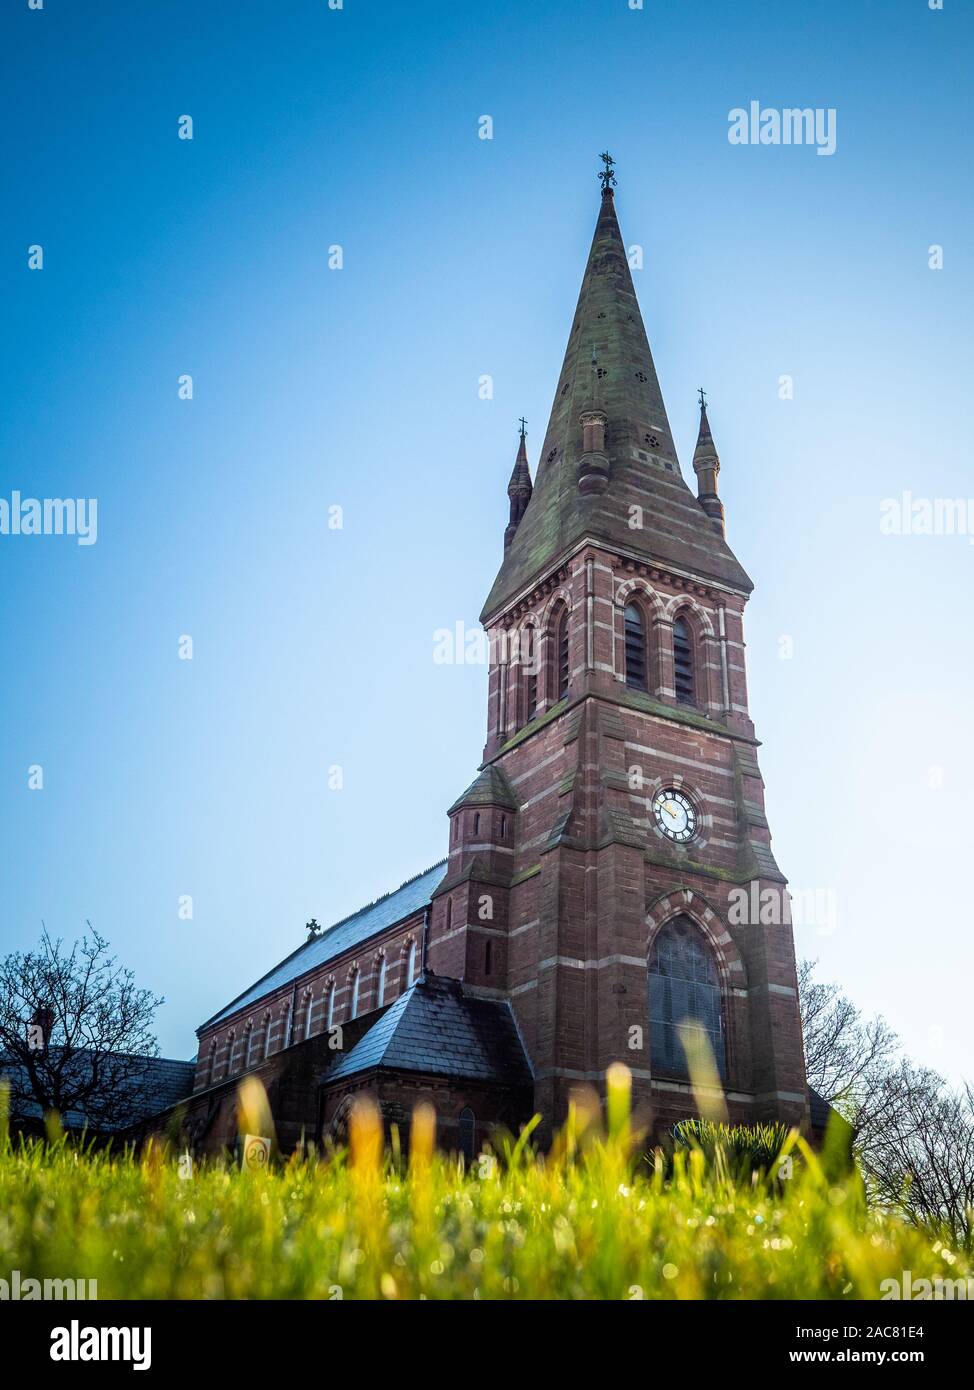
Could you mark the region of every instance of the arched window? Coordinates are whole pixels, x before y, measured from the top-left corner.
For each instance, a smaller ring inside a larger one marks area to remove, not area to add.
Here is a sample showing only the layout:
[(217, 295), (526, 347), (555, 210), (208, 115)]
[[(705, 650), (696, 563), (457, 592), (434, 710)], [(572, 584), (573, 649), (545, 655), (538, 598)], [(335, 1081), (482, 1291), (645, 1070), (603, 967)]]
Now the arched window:
[(226, 1044), (226, 1062), (224, 1075), (229, 1076), (233, 1074), (234, 1066), (235, 1034), (231, 1030), (227, 1037)]
[(464, 1107), (460, 1114), (458, 1127), (459, 1131), (459, 1151), (468, 1162), (473, 1162), (475, 1155), (475, 1116), (473, 1110), (469, 1107)]
[(306, 991), (304, 998), (304, 1004), (303, 1039), (306, 1040), (311, 1037), (312, 1023), (313, 999), (313, 993), (310, 989)]
[(333, 979), (327, 987), (328, 993), (328, 998), (326, 1024), (326, 1031), (332, 1030), (334, 1019), (334, 1010), (336, 987), (336, 983)]
[(692, 633), (689, 625), (683, 617), (678, 617), (673, 624), (673, 645), (675, 689), (678, 702), (693, 704), (695, 700)]
[(702, 933), (688, 917), (680, 916), (665, 925), (655, 939), (648, 963), (648, 1001), (650, 1024), (650, 1055), (653, 1071), (659, 1074), (689, 1079), (688, 1047), (692, 1055), (703, 1043), (709, 1048), (720, 1076), (725, 1074), (725, 1049), (720, 987), (716, 961), (709, 945)]
[(475, 836), (479, 834), (480, 828), (480, 813), (478, 812), (474, 814), (474, 823), (473, 832)]
[(557, 647), (557, 696), (559, 700), (567, 698), (568, 694), (570, 679), (569, 646), (569, 630), (568, 611), (565, 607), (561, 613), (558, 626)]
[(383, 953), (379, 960), (377, 991), (377, 1007), (383, 1007), (384, 1001), (386, 978), (386, 957)]
[(261, 1024), (263, 1032), (262, 1043), (262, 1059), (266, 1059), (270, 1055), (271, 1032), (271, 1014), (265, 1014)]
[(537, 713), (538, 687), (538, 665), (537, 636), (533, 626), (526, 626), (520, 631), (518, 655), (522, 673), (522, 726), (534, 719)]
[(350, 1018), (354, 1019), (358, 1016), (361, 972), (357, 969), (353, 973)]
[(452, 897), (448, 897), (446, 904), (446, 912), (445, 916), (446, 922), (446, 930), (450, 930), (452, 926), (453, 906)]
[(253, 1020), (247, 1026), (246, 1034), (245, 1065), (248, 1070), (253, 1064), (255, 1056), (254, 1044), (255, 1040), (256, 1030)]
[(408, 951), (406, 973), (406, 988), (411, 987), (414, 982), (415, 977), (416, 955), (416, 942), (414, 940), (410, 942)]
[(628, 604), (625, 609), (624, 617), (625, 637), (625, 673), (627, 686), (642, 691), (647, 691), (647, 659), (645, 629), (642, 612), (636, 604)]

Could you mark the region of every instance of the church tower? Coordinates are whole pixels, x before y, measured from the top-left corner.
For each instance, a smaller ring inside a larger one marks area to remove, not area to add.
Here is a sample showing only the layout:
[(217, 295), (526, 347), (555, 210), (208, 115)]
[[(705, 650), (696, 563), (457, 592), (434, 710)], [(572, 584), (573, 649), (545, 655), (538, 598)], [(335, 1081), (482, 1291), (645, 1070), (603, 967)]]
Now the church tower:
[(534, 1102), (549, 1131), (564, 1120), (572, 1092), (580, 1086), (603, 1088), (607, 1066), (623, 1060), (633, 1073), (633, 1101), (656, 1137), (697, 1110), (706, 1079), (734, 1124), (776, 1119), (808, 1127), (808, 1107), (793, 944), (783, 877), (773, 857), (746, 683), (742, 614), (753, 585), (726, 541), (717, 452), (702, 391), (692, 491), (682, 474), (616, 216), (611, 158), (603, 156), (601, 205), (533, 487), (523, 421), (500, 568), (481, 615), (491, 646), (486, 747), (479, 776), (451, 808), (446, 876), (432, 897), (424, 965), (486, 999), (509, 1001), (534, 1076)]

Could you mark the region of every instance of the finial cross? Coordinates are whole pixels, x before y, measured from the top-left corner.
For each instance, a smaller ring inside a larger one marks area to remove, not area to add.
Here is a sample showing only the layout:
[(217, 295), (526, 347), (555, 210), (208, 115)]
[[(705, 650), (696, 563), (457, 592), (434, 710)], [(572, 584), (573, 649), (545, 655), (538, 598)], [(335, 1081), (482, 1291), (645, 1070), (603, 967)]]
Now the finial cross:
[(611, 187), (615, 185), (617, 181), (614, 171), (614, 161), (608, 152), (604, 152), (599, 156), (605, 167), (598, 175), (603, 187), (603, 192), (610, 191)]
[(702, 411), (706, 408), (706, 397), (704, 389), (702, 388), (698, 388), (699, 396), (699, 404)]
[(520, 428), (520, 432), (522, 439), (526, 434), (526, 428), (527, 422), (524, 417), (520, 417), (519, 422)]

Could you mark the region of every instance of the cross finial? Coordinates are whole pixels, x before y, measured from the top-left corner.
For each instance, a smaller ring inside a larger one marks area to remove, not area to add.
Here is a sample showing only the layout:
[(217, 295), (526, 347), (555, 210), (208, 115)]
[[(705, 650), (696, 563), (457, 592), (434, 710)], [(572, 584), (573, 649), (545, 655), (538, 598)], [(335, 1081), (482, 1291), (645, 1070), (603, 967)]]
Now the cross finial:
[(321, 928), (314, 917), (308, 922), (306, 924), (306, 929), (309, 933), (309, 940), (312, 940), (320, 934)]
[(706, 397), (704, 389), (702, 388), (698, 388), (699, 398), (699, 404), (702, 411), (706, 409)]
[(599, 156), (604, 165), (604, 170), (600, 172), (598, 176), (602, 184), (603, 194), (610, 192), (612, 188), (616, 183), (616, 177), (614, 171), (614, 162), (611, 156), (608, 152), (604, 152)]
[(520, 417), (519, 421), (520, 429), (520, 433), (522, 440), (526, 435), (526, 428), (527, 422), (524, 417)]

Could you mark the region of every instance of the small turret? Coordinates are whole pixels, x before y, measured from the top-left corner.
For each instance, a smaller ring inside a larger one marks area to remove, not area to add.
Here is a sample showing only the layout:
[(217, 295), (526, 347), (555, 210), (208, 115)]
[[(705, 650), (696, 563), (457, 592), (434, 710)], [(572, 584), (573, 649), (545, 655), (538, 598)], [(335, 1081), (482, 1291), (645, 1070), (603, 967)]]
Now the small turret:
[(522, 417), (520, 421), (520, 443), (510, 481), (507, 489), (510, 500), (510, 520), (505, 530), (504, 543), (505, 551), (509, 548), (530, 500), (533, 490), (526, 450), (526, 420)]
[(693, 458), (693, 467), (697, 477), (698, 501), (711, 520), (714, 527), (720, 534), (724, 535), (724, 507), (718, 495), (717, 480), (720, 468), (720, 462), (708, 421), (705, 393), (701, 387), (699, 396), (700, 412), (700, 422), (698, 438)]

